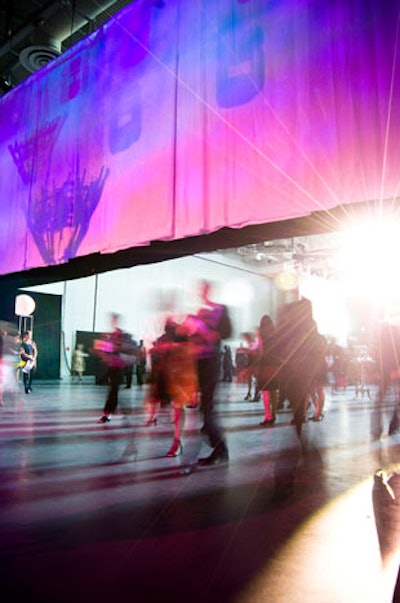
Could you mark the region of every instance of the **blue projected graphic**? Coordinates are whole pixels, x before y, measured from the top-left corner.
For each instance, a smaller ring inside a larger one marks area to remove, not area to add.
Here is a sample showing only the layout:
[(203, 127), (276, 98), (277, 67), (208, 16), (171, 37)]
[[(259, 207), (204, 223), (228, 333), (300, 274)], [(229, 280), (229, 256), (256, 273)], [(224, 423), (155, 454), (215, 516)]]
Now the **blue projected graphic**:
[(305, 216), (318, 211), (364, 200), (398, 198), (400, 150), (397, 140), (400, 122), (400, 80), (398, 30), (399, 2), (385, 0), (384, 12), (375, 0), (353, 0), (349, 3), (284, 0), (195, 0), (136, 0), (101, 27), (0, 99), (0, 275), (67, 261), (78, 256), (103, 253), (213, 232), (226, 226), (233, 228)]

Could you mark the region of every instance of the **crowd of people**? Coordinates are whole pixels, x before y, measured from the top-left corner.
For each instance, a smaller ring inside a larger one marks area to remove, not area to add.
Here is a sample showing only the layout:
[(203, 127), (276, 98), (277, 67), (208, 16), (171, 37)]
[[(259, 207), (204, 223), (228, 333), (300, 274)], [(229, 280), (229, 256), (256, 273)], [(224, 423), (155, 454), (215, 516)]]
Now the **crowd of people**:
[[(357, 366), (356, 390), (368, 391), (366, 366), (370, 363), (378, 365), (379, 383), (379, 395), (382, 400), (393, 383), (400, 396), (400, 337), (398, 329), (381, 326), (377, 339), (377, 352), (375, 361), (364, 351), (347, 362), (341, 348), (321, 335), (313, 318), (311, 303), (305, 299), (282, 306), (275, 322), (268, 314), (263, 315), (253, 333), (242, 333), (242, 342), (233, 354), (230, 345), (222, 342), (232, 337), (232, 325), (227, 306), (212, 301), (212, 285), (204, 280), (199, 289), (201, 303), (197, 313), (180, 318), (170, 315), (166, 318), (163, 332), (146, 351), (143, 340), (137, 341), (121, 327), (119, 314), (110, 314), (111, 330), (95, 341), (90, 352), (100, 358), (106, 372), (107, 393), (99, 423), (108, 423), (117, 411), (119, 391), (122, 384), (131, 389), (133, 373), (140, 388), (145, 383), (144, 404), (148, 414), (145, 426), (156, 426), (159, 409), (166, 405), (171, 409), (173, 430), (171, 446), (166, 453), (166, 457), (174, 457), (182, 452), (186, 408), (198, 408), (202, 414), (203, 424), (201, 430), (210, 445), (210, 455), (197, 461), (202, 466), (228, 461), (229, 455), (226, 439), (217, 419), (214, 407), (215, 390), (219, 381), (227, 383), (238, 382), (246, 386), (245, 400), (251, 402), (261, 401), (263, 415), (260, 425), (268, 428), (275, 424), (278, 410), (283, 408), (286, 401), (292, 413), (292, 422), (299, 436), (307, 416), (314, 421), (320, 421), (324, 418), (325, 393), (329, 381), (333, 392), (345, 388), (350, 365)], [(1, 384), (0, 403), (7, 379), (22, 383), (26, 394), (32, 392), (32, 382), (38, 359), (38, 348), (29, 330), (21, 335), (14, 328), (4, 323), (0, 331)], [(77, 343), (72, 359), (71, 374), (82, 382), (88, 355), (81, 343)]]
[[(186, 408), (199, 407), (203, 420), (202, 432), (210, 445), (210, 455), (197, 461), (202, 466), (228, 461), (229, 455), (226, 439), (214, 413), (214, 396), (218, 381), (231, 382), (235, 379), (247, 385), (245, 400), (262, 400), (263, 414), (262, 426), (268, 427), (275, 423), (277, 411), (286, 399), (293, 413), (293, 422), (299, 435), (309, 407), (313, 408), (312, 420), (321, 421), (324, 415), (325, 391), (328, 369), (326, 340), (317, 330), (310, 302), (302, 300), (283, 307), (275, 325), (270, 315), (263, 315), (255, 334), (245, 333), (246, 344), (236, 351), (234, 362), (230, 345), (221, 343), (232, 336), (232, 326), (227, 307), (211, 301), (211, 283), (203, 282), (200, 287), (201, 304), (197, 313), (180, 320), (171, 315), (166, 318), (163, 332), (154, 342), (149, 352), (150, 368), (147, 379), (148, 385), (144, 401), (148, 414), (146, 426), (156, 425), (159, 409), (165, 406), (171, 407), (173, 430), (171, 446), (165, 456), (174, 457), (181, 453)], [(131, 339), (117, 326), (118, 316), (112, 315), (112, 331), (97, 344), (97, 352), (108, 367), (109, 375), (109, 387), (100, 423), (106, 423), (117, 410), (119, 385), (123, 383), (129, 354), (135, 357), (136, 348)]]
[[(254, 333), (242, 333), (243, 341), (233, 356), (230, 345), (221, 343), (230, 336), (232, 330), (227, 308), (210, 301), (210, 285), (203, 282), (202, 305), (197, 314), (188, 316), (179, 322), (171, 315), (166, 321), (164, 331), (148, 352), (151, 359), (148, 378), (149, 388), (145, 402), (148, 413), (147, 426), (156, 425), (158, 408), (169, 405), (173, 410), (174, 438), (167, 456), (175, 456), (182, 451), (182, 434), (186, 408), (198, 407), (203, 414), (204, 424), (202, 430), (206, 433), (212, 450), (210, 456), (201, 462), (207, 464), (229, 460), (226, 441), (215, 417), (213, 400), (217, 381), (231, 383), (235, 381), (246, 385), (245, 401), (262, 401), (263, 417), (259, 425), (270, 428), (276, 421), (277, 411), (287, 403), (293, 415), (292, 422), (300, 436), (306, 418), (316, 422), (324, 419), (325, 395), (329, 383), (332, 393), (344, 390), (349, 382), (356, 387), (356, 396), (359, 390), (366, 391), (368, 378), (367, 365), (374, 364), (379, 375), (387, 375), (388, 356), (396, 367), (400, 353), (390, 350), (388, 341), (376, 341), (376, 361), (364, 351), (351, 355), (319, 333), (312, 311), (311, 303), (305, 298), (282, 307), (275, 324), (268, 314), (263, 315)], [(397, 386), (392, 365), (389, 377), (384, 378), (380, 388), (382, 398), (391, 383)]]
[[(181, 322), (171, 315), (166, 319), (164, 331), (149, 351), (151, 359), (151, 368), (148, 381), (150, 386), (144, 403), (149, 410), (147, 425), (156, 424), (158, 407), (164, 404), (170, 404), (173, 410), (173, 437), (171, 446), (165, 455), (172, 458), (182, 452), (182, 434), (185, 418), (185, 408), (198, 400), (203, 417), (202, 432), (207, 439), (211, 450), (209, 455), (198, 460), (199, 465), (207, 465), (228, 461), (228, 450), (225, 438), (216, 418), (214, 410), (214, 394), (220, 376), (221, 360), (221, 341), (230, 337), (232, 330), (231, 322), (227, 307), (212, 300), (212, 284), (204, 280), (199, 287), (199, 293), (201, 304), (197, 313), (188, 315)], [(136, 347), (133, 343), (132, 338), (119, 327), (119, 316), (114, 313), (111, 317), (111, 331), (102, 339), (95, 342), (94, 350), (108, 368), (109, 387), (102, 415), (97, 422), (104, 423), (110, 422), (110, 416), (116, 411), (118, 403), (118, 390), (123, 381), (123, 376), (130, 363), (139, 364)], [(144, 355), (141, 362), (145, 362)]]
[[(300, 431), (309, 407), (313, 407), (312, 421), (322, 421), (325, 401), (325, 387), (328, 381), (330, 347), (324, 337), (318, 332), (316, 324), (313, 318), (311, 305), (306, 299), (283, 307), (275, 325), (269, 314), (263, 315), (258, 326), (254, 332), (246, 332), (242, 334), (242, 341), (235, 354), (235, 362), (230, 369), (236, 376), (237, 382), (245, 384), (247, 388), (244, 400), (252, 402), (262, 401), (264, 415), (260, 425), (267, 427), (275, 423), (277, 410), (282, 409), (286, 400), (294, 412), (293, 422)], [(226, 361), (225, 357), (227, 345), (222, 354), (223, 366)]]

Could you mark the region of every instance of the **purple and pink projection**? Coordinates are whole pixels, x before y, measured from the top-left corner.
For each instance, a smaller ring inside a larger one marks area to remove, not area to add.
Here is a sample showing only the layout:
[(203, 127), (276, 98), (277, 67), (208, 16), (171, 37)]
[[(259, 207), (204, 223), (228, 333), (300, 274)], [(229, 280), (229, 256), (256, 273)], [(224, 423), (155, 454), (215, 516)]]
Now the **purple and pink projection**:
[(308, 215), (312, 212), (361, 201), (398, 198), (400, 149), (397, 140), (400, 129), (399, 4), (393, 0), (352, 0), (348, 2), (237, 0), (192, 0), (139, 0), (120, 12), (104, 26), (0, 99), (0, 274), (69, 261), (73, 257), (149, 244), (151, 240), (171, 240), (215, 231), (224, 226), (236, 228)]

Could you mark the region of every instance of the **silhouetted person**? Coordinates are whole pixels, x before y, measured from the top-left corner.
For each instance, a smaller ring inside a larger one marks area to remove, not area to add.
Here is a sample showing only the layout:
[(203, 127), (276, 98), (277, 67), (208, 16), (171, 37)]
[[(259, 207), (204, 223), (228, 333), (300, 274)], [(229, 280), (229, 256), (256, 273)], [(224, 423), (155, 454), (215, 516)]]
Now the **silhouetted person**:
[(174, 341), (177, 324), (173, 318), (169, 317), (166, 321), (163, 332), (155, 341), (149, 352), (151, 359), (151, 369), (149, 377), (149, 384), (148, 393), (145, 404), (149, 411), (149, 415), (145, 425), (147, 426), (156, 425), (157, 421), (157, 413), (159, 406), (163, 407), (169, 405), (171, 401), (170, 395), (168, 389), (168, 370), (172, 370), (168, 361), (168, 356), (170, 352), (170, 346)]
[(247, 392), (244, 399), (247, 400), (252, 400), (252, 395), (253, 381), (255, 381), (254, 388), (254, 397), (253, 401), (257, 401), (259, 394), (256, 381), (257, 363), (259, 351), (259, 341), (254, 333), (246, 332), (242, 334), (247, 343), (247, 365), (245, 371), (245, 377), (247, 385)]
[(119, 328), (119, 315), (114, 313), (110, 315), (112, 330), (104, 339), (96, 342), (96, 351), (100, 354), (103, 361), (106, 364), (109, 383), (109, 388), (102, 416), (99, 418), (98, 423), (105, 423), (110, 421), (110, 415), (116, 411), (118, 403), (118, 397), (119, 387), (123, 380), (124, 371), (131, 355), (135, 352), (131, 336)]
[(279, 355), (282, 360), (282, 373), (284, 377), (287, 397), (293, 412), (293, 422), (296, 427), (297, 434), (300, 435), (305, 418), (305, 411), (306, 401), (313, 390), (313, 384), (321, 365), (321, 360), (325, 355), (326, 350), (325, 341), (318, 332), (315, 321), (313, 320), (311, 303), (306, 298), (286, 306), (281, 313), (277, 336), (279, 343)]
[(379, 438), (384, 431), (383, 421), (385, 412), (384, 408), (384, 404), (389, 388), (393, 386), (396, 399), (396, 402), (391, 420), (388, 429), (389, 436), (399, 431), (398, 407), (400, 402), (400, 327), (389, 323), (385, 322), (379, 325), (377, 330), (376, 345), (376, 359), (378, 367), (379, 377), (379, 386), (377, 394), (377, 400), (378, 404), (377, 411), (372, 414), (372, 435)]
[(143, 340), (140, 339), (138, 347), (136, 351), (136, 375), (137, 385), (142, 386), (144, 383), (144, 379), (146, 374), (147, 352)]
[(278, 401), (278, 388), (279, 386), (278, 379), (280, 364), (277, 346), (276, 330), (272, 320), (269, 315), (264, 315), (261, 319), (259, 329), (259, 355), (257, 363), (257, 378), (258, 388), (262, 393), (264, 413), (264, 417), (260, 425), (265, 426), (273, 425), (276, 419), (276, 412)]
[(226, 443), (215, 417), (214, 406), (214, 395), (220, 372), (220, 348), (221, 340), (229, 337), (231, 333), (231, 323), (226, 306), (215, 303), (210, 300), (211, 284), (204, 280), (200, 285), (200, 296), (203, 303), (196, 316), (189, 317), (186, 321), (187, 326), (190, 331), (195, 348), (197, 360), (198, 379), (202, 413), (204, 418), (203, 432), (208, 438), (212, 451), (208, 457), (198, 459), (198, 465), (205, 466), (228, 461), (228, 451)]
[(126, 385), (125, 386), (126, 389), (131, 389), (132, 383), (133, 373), (136, 372), (137, 355), (138, 343), (133, 339), (131, 339), (132, 351), (130, 361), (126, 363), (124, 371), (125, 381)]
[(233, 382), (233, 362), (231, 349), (229, 345), (224, 345), (222, 355), (222, 364), (223, 376), (222, 380), (225, 382)]

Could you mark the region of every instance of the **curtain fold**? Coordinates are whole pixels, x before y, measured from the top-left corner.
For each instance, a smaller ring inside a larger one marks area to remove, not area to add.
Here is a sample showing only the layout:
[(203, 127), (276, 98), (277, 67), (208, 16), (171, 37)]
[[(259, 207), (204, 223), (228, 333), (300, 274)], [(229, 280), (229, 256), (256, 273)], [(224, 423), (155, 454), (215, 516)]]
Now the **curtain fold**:
[(398, 198), (400, 147), (396, 142), (400, 128), (399, 29), (400, 5), (394, 0), (364, 0), (334, 1), (194, 0), (140, 0), (125, 8), (99, 29), (0, 99), (0, 274), (66, 262), (75, 257), (145, 245), (155, 240), (173, 240), (215, 231), (225, 226), (234, 228), (306, 216), (315, 211), (332, 209), (339, 204)]

